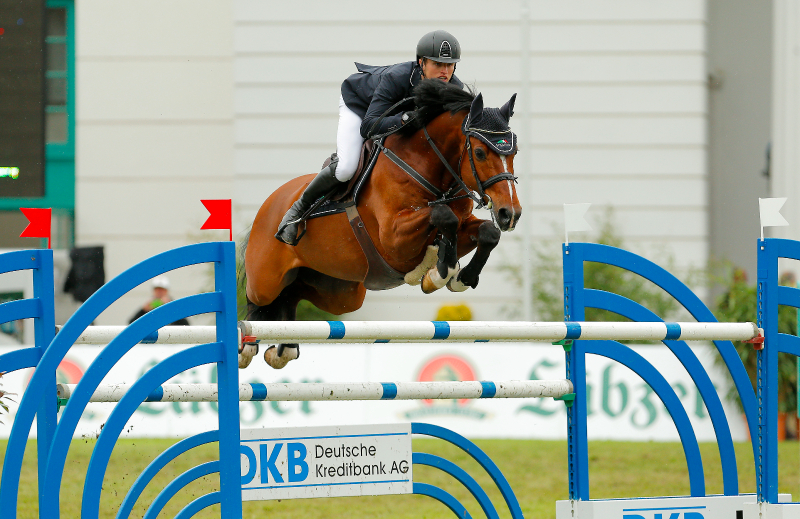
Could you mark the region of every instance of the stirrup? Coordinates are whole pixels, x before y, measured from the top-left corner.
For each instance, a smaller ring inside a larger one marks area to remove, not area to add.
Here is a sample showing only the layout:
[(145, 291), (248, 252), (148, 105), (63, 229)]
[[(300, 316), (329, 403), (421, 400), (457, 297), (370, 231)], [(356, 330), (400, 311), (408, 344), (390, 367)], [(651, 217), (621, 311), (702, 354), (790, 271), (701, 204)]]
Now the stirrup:
[(275, 235), (276, 239), (281, 242), (291, 246), (296, 246), (299, 242), (306, 232), (306, 226), (304, 225), (302, 226), (302, 230), (291, 242), (285, 241), (281, 235), (286, 228), (291, 225), (298, 225), (298, 231), (299, 229), (299, 225), (305, 221), (301, 219), (297, 222), (290, 222), (285, 224), (279, 228)]

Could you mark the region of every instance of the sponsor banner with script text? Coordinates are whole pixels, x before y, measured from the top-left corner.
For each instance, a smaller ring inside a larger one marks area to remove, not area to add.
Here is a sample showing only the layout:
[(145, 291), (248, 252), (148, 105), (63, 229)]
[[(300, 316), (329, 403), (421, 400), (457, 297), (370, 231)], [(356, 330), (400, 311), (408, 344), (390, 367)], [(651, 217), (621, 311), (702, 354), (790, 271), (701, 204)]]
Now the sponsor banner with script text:
[[(239, 371), (240, 382), (392, 382), (399, 381), (564, 379), (565, 375), (564, 349), (544, 343), (396, 344), (348, 344), (301, 345), (302, 356), (277, 372), (267, 366), (259, 354), (248, 369)], [(564, 403), (551, 398), (525, 399), (317, 402), (240, 402), (242, 428), (269, 427), (324, 426), (341, 424), (345, 416), (353, 424), (426, 422), (450, 428), (469, 437), (528, 438), (557, 439), (566, 437), (566, 413)], [(665, 407), (649, 386), (630, 370), (608, 359), (590, 354), (587, 358), (588, 426), (590, 439), (679, 441), (678, 434)], [(125, 434), (130, 436), (183, 437), (216, 427), (217, 403), (144, 403), (129, 421)], [(662, 373), (683, 403), (699, 441), (715, 441), (714, 430), (704, 404), (692, 379), (671, 352), (662, 345), (632, 347)], [(112, 371), (102, 383), (135, 383), (149, 368), (185, 347), (138, 345)], [(734, 440), (747, 439), (741, 413), (725, 398), (730, 382), (714, 363), (712, 348), (701, 344), (691, 348), (705, 367), (723, 402)], [(58, 382), (76, 384), (102, 348), (90, 346), (73, 347), (60, 367)], [(97, 435), (115, 404), (89, 404), (81, 420), (77, 435)], [(215, 365), (204, 365), (178, 375), (168, 383), (216, 383)], [(32, 371), (25, 370), (2, 377), (3, 389), (21, 395)], [(0, 437), (8, 437), (13, 417), (2, 416)], [(13, 415), (18, 404), (11, 402), (9, 413)], [(13, 350), (3, 347), (0, 354)]]

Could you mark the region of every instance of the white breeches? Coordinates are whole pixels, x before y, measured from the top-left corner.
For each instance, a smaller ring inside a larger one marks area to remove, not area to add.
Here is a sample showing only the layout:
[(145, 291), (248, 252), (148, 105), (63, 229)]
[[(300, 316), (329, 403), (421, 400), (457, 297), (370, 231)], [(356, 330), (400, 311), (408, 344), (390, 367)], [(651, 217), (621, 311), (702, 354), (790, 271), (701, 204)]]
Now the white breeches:
[(359, 116), (347, 107), (342, 97), (340, 95), (339, 108), (339, 118), (337, 134), (337, 153), (339, 160), (335, 173), (336, 178), (341, 182), (346, 182), (352, 178), (358, 165), (361, 150), (364, 140), (360, 133), (360, 128), (362, 120)]

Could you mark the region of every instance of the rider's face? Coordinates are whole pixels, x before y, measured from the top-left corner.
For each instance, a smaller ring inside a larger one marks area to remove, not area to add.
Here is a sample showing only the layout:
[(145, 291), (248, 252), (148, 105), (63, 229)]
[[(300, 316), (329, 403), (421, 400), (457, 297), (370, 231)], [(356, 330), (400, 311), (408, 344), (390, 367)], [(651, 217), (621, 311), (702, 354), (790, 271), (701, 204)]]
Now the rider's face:
[(436, 78), (445, 82), (449, 82), (455, 70), (455, 63), (442, 63), (429, 59), (421, 58), (419, 62), (421, 67), (424, 78)]

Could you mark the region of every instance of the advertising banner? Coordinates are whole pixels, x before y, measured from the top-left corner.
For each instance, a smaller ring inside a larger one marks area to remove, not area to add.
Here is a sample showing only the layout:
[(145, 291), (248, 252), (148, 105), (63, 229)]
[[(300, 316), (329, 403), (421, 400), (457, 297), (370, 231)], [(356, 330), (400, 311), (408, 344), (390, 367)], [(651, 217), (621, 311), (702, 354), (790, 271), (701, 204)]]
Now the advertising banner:
[[(668, 497), (579, 501), (556, 501), (556, 519), (570, 519), (577, 517), (612, 519), (697, 519), (763, 517), (758, 511), (756, 503), (757, 499), (755, 494), (743, 494), (735, 496), (725, 496), (719, 495), (699, 497)], [(785, 504), (791, 501), (791, 494), (779, 494), (778, 501)], [(777, 514), (767, 517), (797, 517)], [(747, 510), (752, 510), (752, 515), (742, 515)]]
[[(564, 349), (544, 343), (395, 344), (349, 344), (301, 345), (301, 356), (279, 372), (268, 367), (259, 354), (247, 369), (239, 371), (240, 382), (401, 382), (452, 380), (487, 380), (494, 381), (565, 378)], [(427, 422), (446, 427), (472, 438), (526, 438), (559, 439), (567, 437), (565, 403), (550, 398), (522, 399), (320, 402), (240, 402), (242, 428), (326, 426), (348, 424)], [(650, 387), (629, 369), (603, 357), (589, 355), (587, 361), (589, 439), (678, 441), (679, 437), (668, 412)], [(129, 421), (124, 433), (129, 436), (183, 437), (217, 427), (217, 403), (144, 403)], [(700, 442), (716, 440), (706, 408), (690, 376), (667, 348), (659, 345), (632, 347), (660, 371), (682, 400)], [(142, 345), (134, 347), (105, 379), (103, 383), (133, 383), (152, 366), (185, 347)], [(709, 374), (722, 400), (734, 440), (747, 439), (742, 413), (724, 398), (731, 383), (715, 364), (712, 347), (699, 345), (692, 348)], [(58, 382), (75, 384), (102, 348), (91, 346), (72, 347), (58, 373)], [(89, 404), (78, 428), (78, 435), (96, 436), (115, 404)], [(216, 373), (213, 364), (186, 371), (168, 383), (216, 383)], [(26, 370), (2, 377), (3, 389), (21, 395), (32, 371)], [(13, 417), (1, 417), (0, 437), (8, 437)], [(11, 414), (16, 410), (16, 403), (11, 403)], [(2, 354), (12, 348), (0, 348)]]
[(374, 425), (268, 429), (245, 429), (241, 430), (242, 500), (261, 500), (395, 494), (407, 494), (412, 492), (412, 457), (410, 424)]

